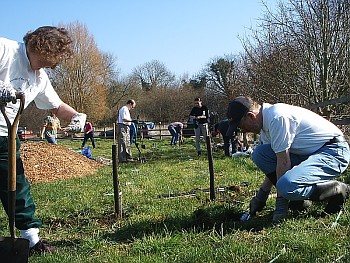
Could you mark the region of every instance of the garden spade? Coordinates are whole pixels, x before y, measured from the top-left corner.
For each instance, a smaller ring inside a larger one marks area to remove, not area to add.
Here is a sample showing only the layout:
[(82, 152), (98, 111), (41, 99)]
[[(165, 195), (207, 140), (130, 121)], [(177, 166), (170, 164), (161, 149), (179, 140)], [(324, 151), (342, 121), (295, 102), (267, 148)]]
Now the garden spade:
[(25, 99), (23, 93), (16, 96), (20, 101), (20, 105), (17, 114), (12, 125), (5, 111), (5, 105), (0, 105), (0, 109), (4, 117), (7, 124), (8, 132), (8, 207), (7, 212), (9, 220), (9, 228), (11, 237), (0, 237), (0, 261), (6, 263), (17, 263), (28, 262), (29, 252), (29, 240), (21, 238), (17, 238), (15, 234), (15, 216), (16, 194), (16, 143), (17, 127), (19, 122), (20, 116), (23, 110), (24, 106), (24, 101)]

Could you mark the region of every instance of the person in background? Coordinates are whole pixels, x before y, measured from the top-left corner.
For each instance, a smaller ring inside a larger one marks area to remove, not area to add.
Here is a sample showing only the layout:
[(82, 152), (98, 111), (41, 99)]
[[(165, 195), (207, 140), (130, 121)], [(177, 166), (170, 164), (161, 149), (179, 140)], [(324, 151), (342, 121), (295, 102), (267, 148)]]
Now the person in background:
[(170, 145), (176, 145), (178, 140), (179, 140), (179, 135), (180, 137), (182, 136), (183, 124), (182, 122), (173, 122), (168, 125), (168, 129), (172, 136), (171, 140)]
[(43, 122), (43, 126), (41, 131), (41, 135), (40, 138), (43, 139), (45, 138), (48, 142), (53, 144), (57, 144), (57, 136), (58, 130), (62, 130), (60, 125), (60, 121), (57, 117), (55, 113), (51, 112), (50, 115), (45, 117)]
[[(33, 101), (38, 109), (49, 110), (59, 118), (71, 122), (64, 131), (69, 132), (82, 132), (86, 119), (86, 114), (80, 113), (61, 100), (51, 84), (45, 69), (54, 69), (59, 64), (72, 56), (73, 52), (72, 40), (69, 35), (67, 29), (50, 26), (43, 26), (27, 33), (23, 39), (25, 43), (22, 43), (4, 38), (0, 38), (0, 103), (5, 105), (6, 113), (12, 124), (20, 105), (18, 98), (24, 95), (25, 99), (24, 109)], [(42, 225), (42, 222), (34, 216), (36, 207), (30, 191), (30, 184), (26, 178), (23, 164), (19, 150), (20, 148), (20, 142), (17, 136), (16, 140), (17, 146), (16, 160), (17, 164), (16, 177), (16, 183), (15, 225), (20, 231), (22, 238), (29, 240), (30, 254), (52, 253), (56, 250), (51, 244), (43, 240), (39, 236), (39, 229)], [(0, 114), (0, 190), (0, 196), (3, 206), (7, 213), (8, 201), (8, 186), (7, 177), (9, 165), (8, 154), (8, 131), (6, 122), (4, 116)]]
[(243, 132), (242, 135), (243, 143), (241, 145), (241, 151), (243, 152), (248, 150), (249, 149), (249, 145), (247, 136), (247, 132)]
[[(231, 135), (230, 136), (226, 136), (226, 135), (230, 122), (228, 119), (219, 122), (214, 125), (214, 129), (211, 136), (216, 137), (219, 133), (222, 135), (224, 143), (224, 150), (225, 156), (230, 157), (230, 156), (238, 151), (238, 146), (242, 147), (242, 145), (239, 141), (237, 137), (237, 133), (235, 132)], [(230, 145), (232, 148), (231, 154), (230, 151)]]
[(118, 132), (118, 159), (120, 163), (134, 162), (133, 161), (130, 140), (130, 126), (132, 122), (131, 116), (130, 114), (130, 110), (135, 108), (136, 104), (137, 103), (133, 100), (131, 99), (127, 101), (127, 102), (119, 111), (117, 124)]
[(247, 97), (241, 96), (236, 98), (229, 104), (227, 114), (231, 122), (226, 136), (230, 136), (239, 128), (247, 132), (260, 133), (261, 144), (256, 146), (252, 154), (253, 161), (266, 176), (259, 190), (250, 203), (250, 215), (253, 216), (264, 208), (268, 196), (273, 185), (277, 188), (277, 194), (275, 210), (273, 214), (273, 223), (278, 223), (287, 217), (288, 209), (299, 210), (309, 207), (310, 201), (328, 201), (324, 211), (323, 215), (338, 213), (350, 194), (350, 186), (335, 179), (348, 168), (350, 157), (349, 146), (340, 129), (321, 116), (307, 109), (282, 103), (272, 104), (266, 103), (260, 104)]
[(87, 120), (84, 127), (84, 137), (81, 148), (82, 147), (83, 149), (85, 145), (88, 140), (89, 139), (90, 139), (92, 144), (93, 148), (95, 148), (94, 132), (92, 124), (89, 120)]
[(201, 98), (198, 97), (194, 99), (195, 105), (192, 109), (189, 115), (190, 119), (194, 120), (194, 130), (196, 139), (196, 148), (198, 156), (201, 156), (201, 148), (200, 144), (201, 140), (200, 136), (202, 135), (205, 140), (208, 134), (208, 123), (209, 113), (208, 108), (204, 105), (203, 104)]

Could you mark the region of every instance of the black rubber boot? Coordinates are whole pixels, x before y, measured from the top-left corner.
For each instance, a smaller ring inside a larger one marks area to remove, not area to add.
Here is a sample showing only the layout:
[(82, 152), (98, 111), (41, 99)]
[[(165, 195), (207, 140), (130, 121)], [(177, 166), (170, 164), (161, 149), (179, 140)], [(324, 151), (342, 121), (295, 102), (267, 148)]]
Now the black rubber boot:
[(344, 183), (333, 180), (325, 182), (317, 184), (316, 183), (316, 187), (309, 200), (320, 201), (328, 200), (328, 203), (325, 208), (324, 213), (327, 214), (333, 214), (339, 212), (342, 208), (343, 205), (348, 197), (350, 193), (350, 186)]
[[(310, 200), (299, 200), (295, 201), (290, 201), (289, 204), (289, 209), (296, 212), (301, 212), (307, 210), (311, 207), (312, 203)], [(273, 172), (271, 173), (265, 175), (267, 176), (274, 186), (276, 186), (277, 180), (276, 172)]]

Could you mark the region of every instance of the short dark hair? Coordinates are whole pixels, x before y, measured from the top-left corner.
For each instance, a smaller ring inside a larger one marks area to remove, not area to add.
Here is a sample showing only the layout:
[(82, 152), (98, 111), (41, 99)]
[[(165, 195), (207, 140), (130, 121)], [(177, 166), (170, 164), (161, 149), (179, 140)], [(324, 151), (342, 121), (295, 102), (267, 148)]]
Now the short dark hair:
[(196, 101), (201, 101), (201, 98), (199, 97), (197, 97), (193, 100)]
[(130, 99), (127, 101), (127, 104), (132, 104), (133, 105), (134, 104), (134, 100)]

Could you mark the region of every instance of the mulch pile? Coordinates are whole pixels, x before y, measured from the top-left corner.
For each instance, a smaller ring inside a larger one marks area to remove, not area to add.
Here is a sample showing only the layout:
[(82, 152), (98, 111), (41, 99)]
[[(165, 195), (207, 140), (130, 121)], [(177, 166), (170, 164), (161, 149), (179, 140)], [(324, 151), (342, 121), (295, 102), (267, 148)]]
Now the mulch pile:
[(21, 156), (24, 164), (26, 176), (31, 183), (56, 181), (74, 177), (80, 177), (92, 174), (96, 172), (98, 168), (104, 165), (88, 158), (77, 152), (70, 150), (63, 146), (50, 144), (45, 142), (28, 142), (21, 142)]

